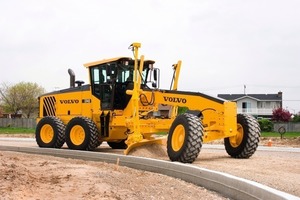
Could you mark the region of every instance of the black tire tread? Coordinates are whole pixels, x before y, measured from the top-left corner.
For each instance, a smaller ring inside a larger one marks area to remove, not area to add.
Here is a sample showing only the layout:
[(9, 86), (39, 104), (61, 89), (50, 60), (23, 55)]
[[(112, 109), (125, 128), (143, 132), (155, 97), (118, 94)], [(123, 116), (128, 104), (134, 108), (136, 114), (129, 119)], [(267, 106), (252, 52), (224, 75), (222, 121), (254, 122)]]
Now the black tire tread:
[(255, 118), (253, 116), (245, 114), (238, 114), (238, 118), (242, 121), (240, 122), (245, 123), (243, 129), (244, 129), (244, 133), (245, 141), (240, 144), (242, 145), (239, 146), (237, 151), (233, 151), (228, 138), (224, 139), (225, 148), (227, 152), (231, 157), (238, 158), (248, 158), (252, 156), (255, 152), (257, 149), (260, 139), (260, 134), (261, 132), (259, 124)]
[(203, 139), (203, 126), (198, 117), (192, 114), (188, 113), (185, 113), (181, 115), (181, 117), (185, 117), (187, 121), (187, 124), (188, 130), (186, 131), (187, 141), (186, 143), (180, 156), (173, 157), (171, 152), (173, 151), (171, 145), (167, 145), (167, 149), (169, 157), (172, 161), (177, 161), (185, 163), (191, 163), (195, 161), (195, 160), (198, 156), (201, 150)]
[[(86, 142), (85, 143), (85, 144), (77, 146), (73, 144), (72, 143), (69, 137), (69, 135), (67, 135), (67, 141), (66, 139), (67, 144), (70, 149), (84, 150), (91, 151), (95, 150), (101, 143), (98, 136), (99, 136), (99, 133), (96, 125), (90, 118), (82, 116), (78, 116), (80, 117), (74, 117), (69, 123), (73, 120), (77, 120), (81, 121), (82, 124), (80, 125), (87, 126), (87, 127), (88, 130), (86, 134), (87, 134), (86, 137), (88, 141)], [(71, 128), (69, 124), (68, 124), (66, 128), (66, 130), (70, 130)], [(69, 134), (68, 132), (67, 134)]]
[(84, 119), (88, 125), (89, 126), (90, 134), (90, 139), (87, 147), (86, 150), (91, 151), (95, 149), (100, 145), (99, 142), (98, 136), (99, 134), (96, 124), (93, 121), (86, 117), (82, 117), (82, 119)]
[[(42, 118), (37, 125), (36, 131), (35, 133), (36, 137), (36, 141), (39, 147), (58, 148), (60, 148), (64, 145), (65, 141), (65, 126), (62, 121), (58, 118), (54, 116), (47, 116), (43, 118)], [(54, 130), (54, 137), (52, 142), (51, 140), (51, 144), (46, 144), (42, 142), (39, 133), (40, 135), (40, 130), (44, 124), (50, 124)]]

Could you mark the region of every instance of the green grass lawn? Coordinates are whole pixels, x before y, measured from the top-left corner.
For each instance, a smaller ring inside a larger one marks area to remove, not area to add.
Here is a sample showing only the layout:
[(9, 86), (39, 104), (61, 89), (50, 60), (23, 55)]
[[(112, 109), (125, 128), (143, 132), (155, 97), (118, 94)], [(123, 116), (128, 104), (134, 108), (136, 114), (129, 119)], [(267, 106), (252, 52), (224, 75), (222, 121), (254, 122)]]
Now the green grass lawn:
[[(281, 137), (281, 134), (277, 132), (262, 132), (261, 136), (264, 137)], [(300, 136), (300, 132), (287, 132), (283, 134), (283, 137), (288, 138), (298, 137)]]
[[(35, 129), (20, 128), (10, 127), (0, 127), (0, 134), (10, 134), (25, 133), (31, 134), (35, 133)], [(281, 135), (277, 132), (262, 132), (261, 136), (264, 137), (281, 137)], [(283, 136), (286, 138), (300, 137), (300, 132), (286, 132)], [(166, 133), (161, 133), (161, 135), (166, 135)]]
[(22, 128), (10, 127), (0, 127), (0, 134), (12, 134), (23, 133), (27, 134), (25, 133), (31, 134), (35, 133), (35, 129)]

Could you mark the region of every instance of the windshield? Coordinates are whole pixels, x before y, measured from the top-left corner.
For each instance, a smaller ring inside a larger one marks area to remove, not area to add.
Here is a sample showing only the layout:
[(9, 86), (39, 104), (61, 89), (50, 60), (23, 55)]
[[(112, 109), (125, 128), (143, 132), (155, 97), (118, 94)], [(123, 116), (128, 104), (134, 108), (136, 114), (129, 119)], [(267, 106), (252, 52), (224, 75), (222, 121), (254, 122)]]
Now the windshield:
[[(93, 92), (96, 96), (98, 96), (100, 91), (97, 89), (99, 84), (115, 84), (115, 83), (119, 84), (124, 83), (133, 82), (134, 68), (134, 60), (120, 61), (118, 60), (113, 62), (96, 65), (92, 67), (90, 67), (91, 81), (92, 88)], [(141, 74), (137, 74), (142, 77), (141, 83), (142, 85), (150, 87), (151, 79), (153, 79), (152, 75), (153, 74), (148, 72), (152, 72), (153, 66), (154, 61), (145, 61), (143, 70)]]

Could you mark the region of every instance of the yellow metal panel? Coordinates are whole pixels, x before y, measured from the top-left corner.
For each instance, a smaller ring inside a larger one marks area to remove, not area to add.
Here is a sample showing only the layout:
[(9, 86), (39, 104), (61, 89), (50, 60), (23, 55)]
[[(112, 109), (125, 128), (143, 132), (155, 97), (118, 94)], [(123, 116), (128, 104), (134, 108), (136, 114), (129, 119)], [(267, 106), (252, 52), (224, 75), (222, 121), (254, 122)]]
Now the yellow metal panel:
[(173, 90), (177, 90), (178, 87), (179, 77), (181, 66), (182, 61), (180, 60), (179, 59), (178, 63), (173, 66), (175, 71), (175, 76), (173, 86)]
[(237, 134), (237, 107), (235, 102), (225, 102), (224, 105), (224, 127), (225, 137), (227, 137), (232, 136)]

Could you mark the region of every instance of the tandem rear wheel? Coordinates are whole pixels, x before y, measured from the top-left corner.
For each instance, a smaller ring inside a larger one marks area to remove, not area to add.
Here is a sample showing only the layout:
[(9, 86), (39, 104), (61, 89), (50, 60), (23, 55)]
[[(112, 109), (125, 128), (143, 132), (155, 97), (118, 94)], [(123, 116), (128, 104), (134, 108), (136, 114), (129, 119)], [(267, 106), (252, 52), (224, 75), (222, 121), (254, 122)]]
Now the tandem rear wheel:
[(36, 139), (36, 141), (39, 147), (52, 148), (61, 148), (63, 145), (65, 141), (65, 126), (62, 121), (58, 118), (53, 116), (48, 116), (43, 118), (38, 122), (35, 133)]
[(90, 119), (86, 117), (75, 117), (69, 121), (66, 127), (62, 121), (58, 118), (54, 116), (47, 116), (42, 118), (37, 125), (36, 131), (35, 133), (36, 137), (36, 141), (39, 147), (52, 148), (61, 148), (65, 142), (70, 149), (81, 150), (93, 150), (99, 146), (102, 142), (98, 139), (99, 135), (98, 130), (95, 123)]
[(67, 146), (71, 149), (80, 150), (89, 150), (89, 151), (93, 150), (99, 146), (100, 144), (98, 136), (99, 135), (97, 127), (95, 123), (90, 119), (86, 117), (74, 117), (74, 118), (70, 120), (66, 127), (65, 133), (66, 135), (66, 142)]
[(127, 140), (120, 140), (122, 141), (114, 142), (107, 142), (109, 146), (113, 149), (126, 149), (127, 148), (127, 144), (124, 142)]

